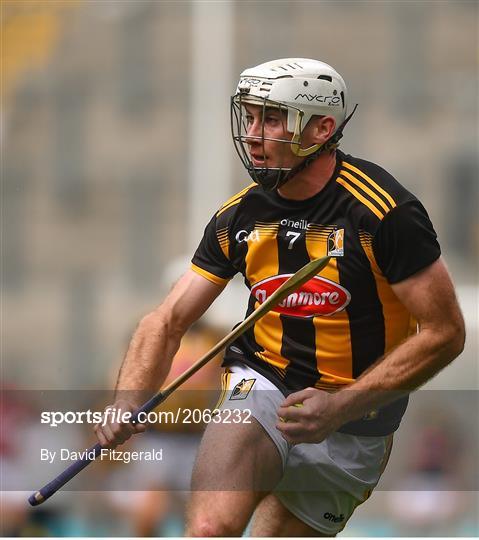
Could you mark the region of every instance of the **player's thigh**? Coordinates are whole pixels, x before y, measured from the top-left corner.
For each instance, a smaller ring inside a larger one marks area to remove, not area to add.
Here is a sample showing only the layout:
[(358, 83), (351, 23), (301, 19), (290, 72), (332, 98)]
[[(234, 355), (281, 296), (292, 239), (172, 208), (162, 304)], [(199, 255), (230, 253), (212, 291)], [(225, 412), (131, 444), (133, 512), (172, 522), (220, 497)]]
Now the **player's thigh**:
[(282, 461), (277, 447), (256, 419), (251, 417), (248, 423), (210, 423), (206, 429), (199, 448), (192, 476), (192, 491), (270, 491), (275, 487), (282, 475)]
[(320, 537), (329, 536), (314, 529), (299, 519), (288, 510), (274, 494), (268, 494), (259, 504), (254, 514), (251, 532), (252, 537)]
[(250, 424), (209, 424), (200, 445), (192, 477), (191, 494), (187, 516), (187, 533), (192, 534), (209, 531), (222, 535), (242, 533), (259, 501), (277, 485), (282, 473), (282, 461), (276, 446), (258, 422), (252, 418)]

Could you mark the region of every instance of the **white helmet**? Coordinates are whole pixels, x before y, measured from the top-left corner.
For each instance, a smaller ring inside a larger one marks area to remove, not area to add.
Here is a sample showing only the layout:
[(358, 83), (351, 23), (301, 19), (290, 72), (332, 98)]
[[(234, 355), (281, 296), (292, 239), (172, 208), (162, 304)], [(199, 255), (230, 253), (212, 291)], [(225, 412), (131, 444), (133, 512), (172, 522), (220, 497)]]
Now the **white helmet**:
[[(287, 131), (293, 133), (292, 140), (282, 141), (289, 143), (294, 154), (301, 157), (310, 156), (318, 157), (321, 145), (313, 145), (307, 148), (301, 148), (301, 134), (313, 115), (332, 116), (336, 122), (335, 130), (329, 141), (329, 147), (338, 141), (346, 121), (347, 101), (347, 89), (343, 79), (330, 65), (317, 60), (298, 58), (289, 58), (270, 61), (242, 71), (235, 95), (232, 98), (232, 123), (233, 139), (240, 157), (253, 179), (269, 189), (274, 189), (292, 177), (299, 170), (282, 169), (276, 182), (273, 183), (272, 169), (261, 169), (253, 167), (244, 143), (245, 133), (242, 105), (246, 103), (258, 104), (267, 107), (273, 106), (287, 111)], [(266, 176), (267, 182), (261, 179)], [(306, 166), (302, 162), (301, 169)], [(308, 164), (312, 161), (308, 159)], [(274, 172), (278, 172), (277, 167)]]

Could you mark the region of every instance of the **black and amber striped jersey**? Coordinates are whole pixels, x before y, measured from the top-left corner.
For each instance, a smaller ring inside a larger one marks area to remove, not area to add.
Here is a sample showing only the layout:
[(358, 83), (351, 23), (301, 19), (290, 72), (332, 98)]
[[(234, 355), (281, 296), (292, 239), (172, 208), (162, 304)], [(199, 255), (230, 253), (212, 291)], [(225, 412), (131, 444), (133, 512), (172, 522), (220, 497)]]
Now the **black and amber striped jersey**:
[[(240, 271), (250, 292), (247, 316), (290, 276), (310, 260), (327, 255), (331, 256), (329, 264), (317, 275), (266, 315), (226, 350), (224, 365), (237, 361), (246, 363), (266, 376), (286, 394), (310, 386), (327, 390), (334, 390), (351, 383), (375, 361), (417, 330), (416, 322), (394, 294), (391, 285), (405, 279), (434, 262), (441, 255), (435, 232), (426, 211), (419, 201), (382, 168), (376, 164), (338, 152), (336, 168), (331, 179), (319, 193), (309, 199), (300, 201), (284, 199), (276, 192), (267, 192), (254, 183), (227, 201), (211, 219), (192, 261), (192, 269), (212, 281), (221, 285)], [(363, 422), (351, 424), (351, 433), (385, 434), (396, 429), (407, 404), (404, 399), (371, 416), (367, 429), (363, 429)]]

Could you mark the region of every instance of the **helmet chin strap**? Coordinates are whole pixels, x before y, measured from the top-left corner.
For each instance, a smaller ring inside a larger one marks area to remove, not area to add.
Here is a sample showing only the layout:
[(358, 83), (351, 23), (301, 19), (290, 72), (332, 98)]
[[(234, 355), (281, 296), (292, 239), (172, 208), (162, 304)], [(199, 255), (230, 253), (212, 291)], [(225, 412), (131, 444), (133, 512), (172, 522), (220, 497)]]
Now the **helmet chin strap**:
[(291, 143), (291, 148), (294, 154), (301, 157), (307, 158), (293, 168), (256, 168), (252, 166), (248, 167), (248, 171), (253, 180), (260, 184), (266, 191), (272, 191), (277, 189), (289, 181), (296, 175), (308, 167), (323, 152), (337, 148), (339, 140), (343, 137), (343, 130), (357, 109), (358, 105), (356, 104), (352, 112), (343, 122), (331, 138), (321, 145), (316, 144), (304, 149), (299, 148), (301, 130), (302, 114), (298, 114), (296, 121), (295, 131)]
[(292, 169), (286, 168), (258, 168), (251, 165), (247, 167), (248, 172), (253, 180), (260, 185), (265, 191), (274, 191), (283, 185), (289, 180), (288, 176)]

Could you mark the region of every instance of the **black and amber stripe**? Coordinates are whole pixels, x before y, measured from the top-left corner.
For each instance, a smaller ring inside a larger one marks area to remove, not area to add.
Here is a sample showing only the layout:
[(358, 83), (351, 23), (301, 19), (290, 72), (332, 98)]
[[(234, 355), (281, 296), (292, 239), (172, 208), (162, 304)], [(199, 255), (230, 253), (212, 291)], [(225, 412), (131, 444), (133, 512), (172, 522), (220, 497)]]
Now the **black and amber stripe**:
[(215, 216), (218, 217), (227, 210), (232, 207), (240, 203), (245, 194), (252, 188), (258, 184), (252, 183), (241, 191), (236, 194), (226, 201), (219, 210)]
[[(320, 377), (317, 367), (316, 354), (316, 338), (314, 320), (280, 314), (280, 320), (282, 328), (282, 334), (280, 355), (289, 361), (285, 371), (284, 383), (291, 389), (298, 389), (314, 385)], [(305, 230), (298, 229), (294, 232), (301, 234), (291, 245), (290, 228), (286, 226), (280, 228), (277, 239), (278, 267), (278, 274), (293, 274), (300, 267), (306, 264), (311, 260), (307, 247)]]
[[(343, 310), (337, 313), (332, 317), (314, 317), (313, 321), (315, 330), (315, 351), (318, 371), (321, 375), (321, 379), (315, 385), (319, 387), (324, 385), (333, 386), (352, 382), (352, 375), (353, 369), (352, 364), (351, 337), (349, 325), (349, 317), (347, 311)], [(319, 238), (307, 233), (306, 245), (309, 257), (313, 259), (327, 255), (329, 234), (334, 230), (335, 226), (321, 226), (324, 230)], [(338, 268), (338, 258), (332, 258), (327, 266), (321, 271), (319, 275), (336, 283), (341, 283)]]
[(363, 230), (359, 230), (359, 236), (360, 244), (370, 264), (371, 270), (374, 276), (378, 296), (382, 309), (384, 321), (385, 337), (384, 354), (390, 350), (406, 336), (416, 333), (417, 329), (417, 322), (400, 302), (377, 264), (372, 245), (373, 239), (372, 234)]
[(341, 185), (346, 189), (358, 200), (363, 204), (380, 220), (384, 219), (385, 215), (391, 210), (396, 207), (396, 203), (389, 193), (388, 193), (364, 172), (358, 168), (344, 161), (342, 161), (342, 167), (336, 180), (337, 183)]
[(255, 225), (255, 229), (261, 237), (272, 237), (276, 238), (278, 232), (279, 226), (279, 222), (268, 222), (256, 221)]
[(245, 258), (246, 277), (250, 284), (253, 285), (265, 279), (278, 274), (278, 263), (277, 236), (279, 228), (279, 223), (270, 223), (256, 222), (254, 230), (258, 232), (259, 239), (251, 234), (247, 241), (247, 250)]
[(229, 259), (229, 242), (228, 227), (223, 227), (225, 228), (218, 229), (217, 232), (217, 236), (218, 242), (225, 257)]
[(229, 279), (222, 278), (192, 263), (191, 265), (191, 269), (198, 274), (202, 276), (211, 282), (216, 284), (222, 286), (226, 285), (228, 283)]
[[(350, 359), (351, 365), (351, 378), (355, 379), (375, 361), (384, 354), (385, 346), (385, 322), (381, 302), (378, 295), (376, 277), (371, 268), (365, 253), (360, 250), (357, 245), (358, 241), (357, 233), (345, 234), (345, 243), (344, 247), (345, 253), (355, 253), (354, 261), (351, 257), (337, 257), (338, 278), (337, 282), (347, 289), (354, 300), (346, 307), (345, 311), (349, 320)], [(361, 280), (356, 277), (354, 268), (361, 268)]]
[[(309, 246), (308, 251), (311, 259), (326, 256), (328, 253), (328, 241), (330, 234), (337, 228), (333, 225), (322, 225), (313, 223), (309, 223), (306, 233), (306, 245)], [(315, 245), (314, 249), (311, 248)], [(314, 250), (314, 256), (312, 253)]]
[[(245, 258), (246, 279), (252, 285), (279, 273), (279, 260), (277, 246), (277, 238), (279, 227), (279, 222), (270, 223), (257, 221), (254, 226), (259, 235), (259, 242), (253, 235), (247, 242), (247, 252)], [(271, 310), (253, 326), (252, 335), (256, 346), (255, 355), (263, 361), (280, 370), (284, 370), (288, 362), (281, 354), (281, 346), (283, 330), (279, 314)], [(259, 304), (255, 302), (249, 307), (255, 309)]]
[(325, 246), (327, 250), (327, 241), (330, 234), (337, 228), (333, 225), (324, 225), (309, 223), (307, 229), (306, 235), (308, 241), (313, 241), (326, 242)]

